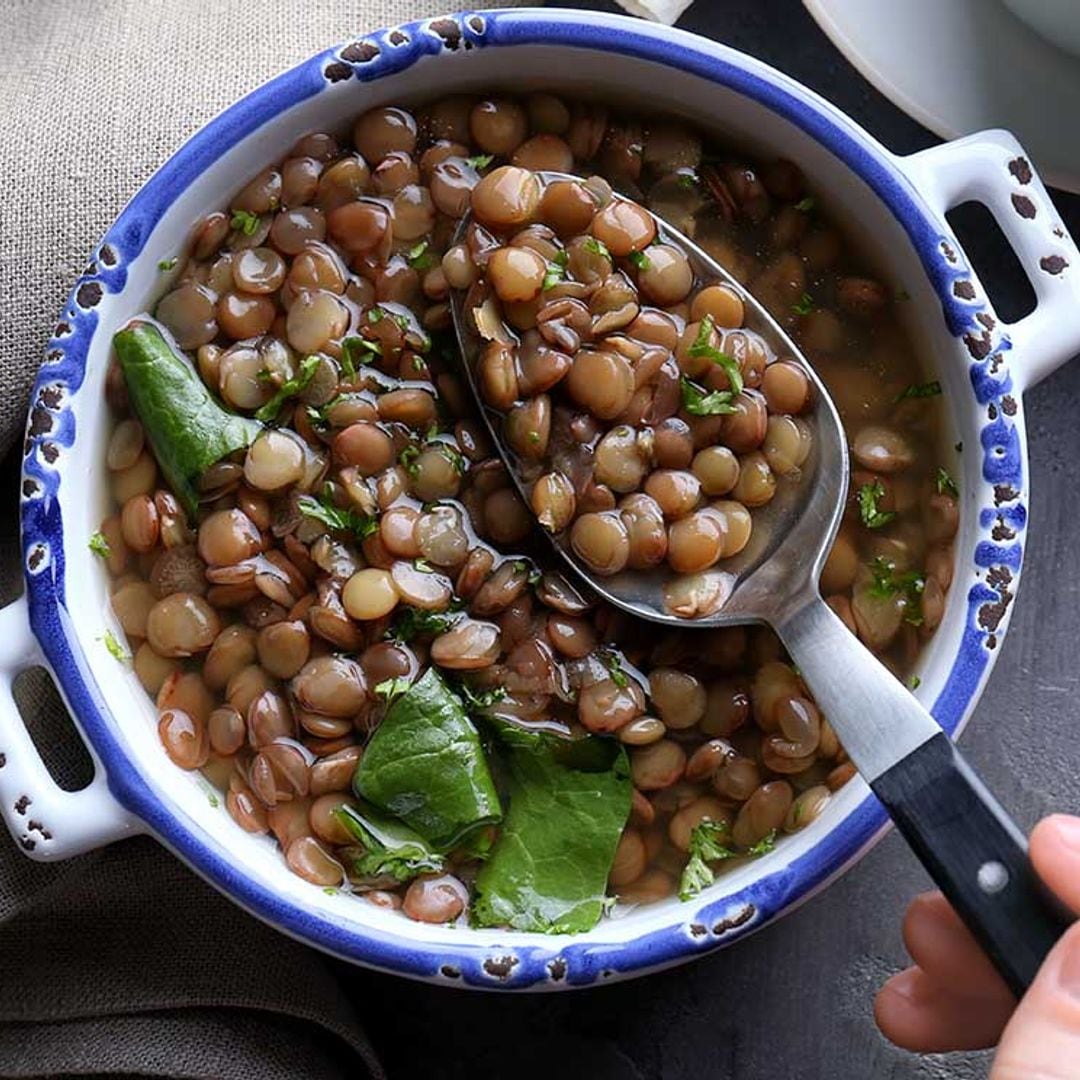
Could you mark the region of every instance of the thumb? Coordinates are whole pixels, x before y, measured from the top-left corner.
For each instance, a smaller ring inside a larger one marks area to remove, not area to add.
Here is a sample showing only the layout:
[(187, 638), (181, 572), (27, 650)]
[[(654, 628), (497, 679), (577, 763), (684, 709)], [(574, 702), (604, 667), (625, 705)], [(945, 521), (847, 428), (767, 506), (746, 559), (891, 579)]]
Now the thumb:
[[(1077, 1075), (1076, 1064), (1080, 1057), (1080, 922), (1066, 932), (1052, 950), (1005, 1028), (991, 1072), (991, 1080), (1029, 1080), (1032, 1076), (1044, 1080), (1066, 1080)], [(1033, 864), (1043, 879), (1071, 909), (1080, 911), (1080, 819), (1055, 814), (1041, 822), (1032, 833), (1030, 851)]]

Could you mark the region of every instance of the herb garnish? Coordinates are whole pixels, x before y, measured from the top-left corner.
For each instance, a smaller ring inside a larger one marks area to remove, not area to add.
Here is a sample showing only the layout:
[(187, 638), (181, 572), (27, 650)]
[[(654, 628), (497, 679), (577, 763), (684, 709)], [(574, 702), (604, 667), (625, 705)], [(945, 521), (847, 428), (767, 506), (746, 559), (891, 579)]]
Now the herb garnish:
[(268, 401), (255, 412), (255, 418), (265, 423), (274, 421), (277, 417), (286, 401), (301, 394), (311, 382), (318, 368), (321, 358), (317, 355), (310, 355), (303, 358), (298, 373), (293, 377), (285, 381)]
[(106, 629), (100, 640), (101, 640), (112, 657), (120, 663), (127, 663), (131, 658), (120, 643), (111, 629)]
[(723, 368), (728, 377), (732, 394), (739, 394), (743, 388), (743, 380), (739, 363), (736, 359), (711, 345), (710, 340), (715, 327), (712, 315), (708, 313), (701, 321), (696, 339), (689, 349), (689, 356), (696, 358), (706, 358)]
[(726, 822), (706, 819), (695, 826), (691, 833), (689, 848), (689, 858), (681, 878), (679, 896), (684, 901), (690, 899), (715, 880), (714, 872), (709, 863), (739, 857), (756, 857), (766, 854), (775, 848), (775, 830), (742, 853), (724, 845), (721, 840), (729, 830)]
[(919, 676), (914, 674), (909, 677), (908, 684), (909, 688), (913, 691), (917, 690), (921, 685), (922, 680)]
[(385, 316), (385, 314), (381, 307), (376, 305), (370, 308), (367, 313), (367, 321), (372, 324), (375, 324), (381, 321)]
[(958, 488), (955, 482), (947, 470), (942, 467), (938, 467), (936, 471), (936, 489), (939, 494), (950, 494), (955, 497), (959, 496)]
[(609, 259), (611, 259), (610, 253), (604, 242), (593, 236), (587, 236), (584, 242), (585, 249), (596, 255)]
[(361, 513), (350, 508), (341, 508), (335, 505), (325, 491), (320, 501), (309, 495), (303, 495), (298, 498), (297, 505), (301, 513), (322, 523), (332, 530), (352, 533), (358, 539), (363, 539), (376, 533), (379, 527), (377, 517)]
[(505, 698), (507, 694), (505, 687), (497, 686), (478, 691), (472, 688), (466, 681), (462, 680), (455, 687), (456, 691), (462, 699), (469, 710), (486, 710)]
[(542, 287), (544, 291), (551, 289), (565, 279), (568, 262), (568, 252), (563, 249), (557, 252), (549, 264), (543, 280)]
[(896, 511), (883, 511), (878, 508), (878, 502), (886, 495), (886, 490), (880, 479), (876, 479), (872, 482), (864, 484), (859, 488), (857, 497), (862, 524), (871, 529), (878, 529), (892, 522), (897, 516)]
[(479, 154), (465, 158), (466, 164), (479, 171), (486, 169), (491, 164), (494, 159), (494, 155), (490, 154)]
[(410, 444), (403, 449), (399, 456), (399, 462), (409, 475), (414, 478), (419, 474), (419, 468), (417, 463), (420, 453), (420, 448), (414, 444)]
[(905, 602), (904, 620), (915, 627), (923, 623), (922, 606), (922, 596), (925, 586), (925, 578), (915, 570), (897, 573), (895, 565), (883, 556), (876, 556), (870, 567), (874, 582), (869, 588), (870, 595), (882, 600), (899, 594), (903, 595)]
[(430, 240), (423, 240), (408, 251), (406, 257), (409, 266), (414, 269), (419, 270), (429, 269), (434, 264), (434, 256), (429, 252)]
[(612, 682), (620, 689), (625, 688), (629, 685), (629, 677), (623, 669), (618, 655), (612, 651), (606, 651), (601, 654), (602, 661), (609, 671)]
[(940, 381), (934, 380), (920, 384), (912, 384), (907, 387), (899, 394), (895, 400), (898, 403), (904, 400), (924, 398), (940, 395), (942, 392)]
[(808, 315), (815, 310), (815, 305), (812, 296), (807, 292), (803, 292), (798, 302), (792, 305), (792, 310), (795, 314), (803, 316)]
[(108, 559), (111, 555), (111, 549), (109, 544), (103, 533), (99, 531), (92, 534), (88, 542), (88, 547), (94, 554), (103, 559)]
[(640, 271), (646, 271), (650, 269), (652, 264), (647, 255), (642, 251), (631, 251), (628, 257), (629, 262)]
[(176, 267), (178, 263), (178, 257), (175, 256), (167, 259), (160, 260), (157, 265), (159, 271), (166, 272), (170, 271)]
[(349, 336), (342, 341), (341, 363), (345, 377), (351, 380), (355, 378), (357, 372), (357, 368), (370, 361), (371, 356), (381, 356), (381, 346), (379, 342), (369, 340), (359, 336)]
[(386, 699), (388, 703), (408, 691), (411, 685), (410, 679), (404, 677), (395, 677), (383, 681), (377, 684), (374, 689), (376, 694)]
[(446, 632), (461, 618), (459, 612), (437, 612), (420, 609), (406, 605), (400, 605), (397, 609), (399, 613), (392, 626), (384, 635), (386, 639), (405, 643), (422, 636), (436, 636)]
[(685, 376), (681, 376), (682, 404), (689, 414), (696, 416), (723, 415), (737, 412), (731, 403), (733, 395), (729, 390), (707, 392)]
[(679, 893), (680, 899), (685, 901), (691, 898), (714, 881), (714, 872), (707, 863), (735, 857), (735, 852), (721, 843), (721, 838), (729, 831), (726, 821), (714, 821), (705, 819), (692, 829), (689, 846), (689, 858), (681, 877)]
[(794, 204), (794, 209), (804, 213), (810, 213), (814, 211), (816, 207), (816, 200), (812, 195), (808, 195), (803, 198)]
[(697, 187), (699, 183), (699, 179), (696, 173), (692, 171), (687, 171), (678, 173), (677, 184), (685, 190), (692, 190)]
[(230, 223), (232, 229), (239, 231), (246, 236), (251, 236), (255, 234), (259, 227), (260, 221), (260, 215), (244, 210), (234, 210)]

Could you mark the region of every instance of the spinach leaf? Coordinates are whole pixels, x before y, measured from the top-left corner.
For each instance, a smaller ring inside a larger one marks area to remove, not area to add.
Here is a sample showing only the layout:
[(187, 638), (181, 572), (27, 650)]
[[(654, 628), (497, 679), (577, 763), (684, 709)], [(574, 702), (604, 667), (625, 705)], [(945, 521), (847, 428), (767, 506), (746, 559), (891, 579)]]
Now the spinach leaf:
[(355, 876), (375, 878), (389, 876), (402, 884), (423, 873), (438, 873), (444, 869), (444, 861), (438, 854), (432, 851), (421, 837), (401, 822), (381, 815), (366, 806), (356, 808), (344, 805), (332, 812), (353, 838), (367, 850), (353, 860), (352, 871)]
[(592, 737), (570, 740), (527, 731), (505, 722), (494, 726), (505, 748), (510, 804), (502, 831), (489, 858), (477, 875), (471, 921), (477, 927), (507, 927), (528, 931), (570, 933), (586, 931), (595, 925), (606, 907), (605, 887), (619, 839), (631, 808), (632, 787), (626, 750), (615, 741)]
[(206, 469), (230, 454), (249, 445), (263, 427), (256, 421), (227, 411), (210, 393), (187, 359), (173, 350), (155, 326), (136, 319), (113, 337), (115, 351), (125, 378), (129, 400), (150, 441), (151, 447), (169, 485), (192, 517), (199, 506), (195, 482)]
[(357, 794), (404, 821), (438, 851), (449, 849), (478, 827), (500, 821), (503, 813), (477, 732), (457, 696), (453, 694), (435, 668), (430, 668), (416, 683), (393, 701), (362, 756), (353, 781)]

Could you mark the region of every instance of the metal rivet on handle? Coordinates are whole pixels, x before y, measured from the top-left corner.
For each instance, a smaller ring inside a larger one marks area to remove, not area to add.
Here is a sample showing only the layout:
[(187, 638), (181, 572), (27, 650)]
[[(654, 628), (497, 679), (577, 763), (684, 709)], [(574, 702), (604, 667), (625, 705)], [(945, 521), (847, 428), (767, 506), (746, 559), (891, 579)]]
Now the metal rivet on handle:
[(979, 867), (977, 875), (978, 884), (984, 893), (991, 895), (995, 894), (1003, 890), (1009, 882), (1009, 874), (1005, 866), (997, 861), (987, 861)]

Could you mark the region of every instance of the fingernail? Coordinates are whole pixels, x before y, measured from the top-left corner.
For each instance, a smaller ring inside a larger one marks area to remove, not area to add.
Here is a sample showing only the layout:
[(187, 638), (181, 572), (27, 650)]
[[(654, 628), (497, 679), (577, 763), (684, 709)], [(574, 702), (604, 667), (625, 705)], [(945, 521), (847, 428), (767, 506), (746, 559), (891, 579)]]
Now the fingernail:
[(1080, 852), (1080, 818), (1062, 814), (1051, 815), (1049, 820), (1057, 834), (1061, 843), (1074, 850)]
[(1058, 973), (1058, 982), (1062, 989), (1072, 997), (1080, 999), (1080, 928), (1074, 927), (1066, 933), (1059, 943), (1058, 947), (1064, 954), (1061, 958)]

